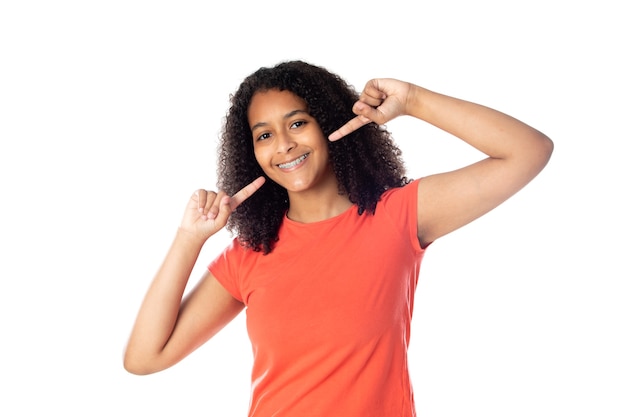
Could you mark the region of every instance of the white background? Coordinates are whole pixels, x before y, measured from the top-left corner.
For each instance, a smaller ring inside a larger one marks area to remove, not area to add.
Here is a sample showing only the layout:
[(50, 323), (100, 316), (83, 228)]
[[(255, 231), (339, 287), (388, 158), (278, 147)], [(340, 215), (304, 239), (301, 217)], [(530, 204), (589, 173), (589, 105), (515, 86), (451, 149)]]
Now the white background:
[[(624, 73), (624, 16), (616, 1), (419, 1), (289, 2), (41, 1), (13, 1), (0, 4), (0, 336), (0, 415), (129, 416), (164, 415), (205, 416), (246, 416), (251, 356), (242, 315), (216, 337), (173, 368), (151, 376), (136, 377), (122, 370), (122, 352), (139, 303), (175, 232), (188, 196), (197, 188), (214, 187), (215, 145), (230, 95), (244, 77), (259, 67), (288, 59), (305, 59), (339, 73), (358, 89), (371, 77), (394, 77), (500, 109), (542, 130), (556, 142), (552, 161), (534, 182), (489, 215), (433, 244), (426, 255), (417, 292), (410, 361), (419, 416), (626, 416), (626, 408), (624, 220)], [(415, 120), (400, 119), (388, 125), (401, 147), (412, 178), (457, 167), (481, 157), (461, 142)], [(231, 237), (225, 231), (206, 245), (192, 282)]]

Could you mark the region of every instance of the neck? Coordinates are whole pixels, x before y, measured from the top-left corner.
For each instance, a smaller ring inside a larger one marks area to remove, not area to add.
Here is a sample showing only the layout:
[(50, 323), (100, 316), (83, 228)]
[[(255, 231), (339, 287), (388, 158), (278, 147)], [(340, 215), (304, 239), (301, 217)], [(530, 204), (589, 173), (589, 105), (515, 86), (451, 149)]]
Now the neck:
[(352, 204), (346, 195), (339, 195), (337, 191), (333, 193), (327, 193), (323, 194), (317, 193), (289, 193), (289, 202), (290, 206), (288, 211), (287, 216), (291, 220), (303, 223), (310, 223), (325, 220), (339, 215), (352, 206)]

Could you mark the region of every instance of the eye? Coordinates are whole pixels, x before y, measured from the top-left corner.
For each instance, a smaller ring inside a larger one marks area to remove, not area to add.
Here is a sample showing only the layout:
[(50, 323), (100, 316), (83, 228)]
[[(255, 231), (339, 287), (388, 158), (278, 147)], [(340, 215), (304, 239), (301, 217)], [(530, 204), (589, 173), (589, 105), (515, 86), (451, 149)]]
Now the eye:
[(268, 139), (271, 136), (270, 133), (263, 133), (257, 137), (257, 141), (260, 141)]
[(298, 128), (306, 124), (306, 122), (302, 120), (298, 120), (300, 121), (296, 121), (291, 124), (291, 128)]

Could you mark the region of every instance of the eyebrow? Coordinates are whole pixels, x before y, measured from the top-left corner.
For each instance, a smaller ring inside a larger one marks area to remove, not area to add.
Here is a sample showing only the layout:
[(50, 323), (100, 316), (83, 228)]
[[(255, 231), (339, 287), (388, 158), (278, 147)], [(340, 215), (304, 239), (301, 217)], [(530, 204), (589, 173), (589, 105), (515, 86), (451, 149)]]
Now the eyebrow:
[[(308, 114), (307, 110), (297, 109), (292, 111), (291, 111), (286, 114), (283, 116), (283, 120), (288, 119), (291, 117), (300, 113)], [(258, 128), (261, 127), (266, 126), (269, 124), (266, 122), (261, 122), (257, 123), (251, 127), (251, 131), (253, 131)]]

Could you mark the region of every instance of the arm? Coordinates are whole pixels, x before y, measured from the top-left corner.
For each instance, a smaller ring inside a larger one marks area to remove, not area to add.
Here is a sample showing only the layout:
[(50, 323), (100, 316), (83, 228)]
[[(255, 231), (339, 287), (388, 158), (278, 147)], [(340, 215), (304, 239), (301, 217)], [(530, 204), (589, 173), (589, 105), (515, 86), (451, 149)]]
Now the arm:
[(263, 184), (265, 180), (261, 177), (230, 198), (223, 193), (211, 193), (200, 189), (189, 201), (182, 223), (162, 264), (155, 276), (145, 296), (139, 311), (127, 345), (124, 357), (124, 366), (130, 373), (143, 374), (157, 372), (175, 364), (215, 334), (236, 316), (244, 306), (229, 294), (208, 271), (185, 299), (181, 301), (192, 270), (196, 262), (204, 242), (211, 236), (224, 227), (231, 212)]
[(540, 132), (516, 119), (493, 109), (473, 103), (440, 94), (412, 84), (390, 79), (377, 79), (369, 82), (354, 107), (354, 111), (357, 116), (330, 136), (330, 140), (336, 140), (371, 121), (382, 124), (400, 115), (410, 115), (433, 125), (461, 139), (486, 155), (485, 159), (454, 171), (427, 176), (420, 181), (418, 200), (418, 236), (422, 245), (427, 245), (436, 239), (465, 225), (493, 209), (517, 192), (535, 177), (547, 163), (552, 153), (553, 142)]

